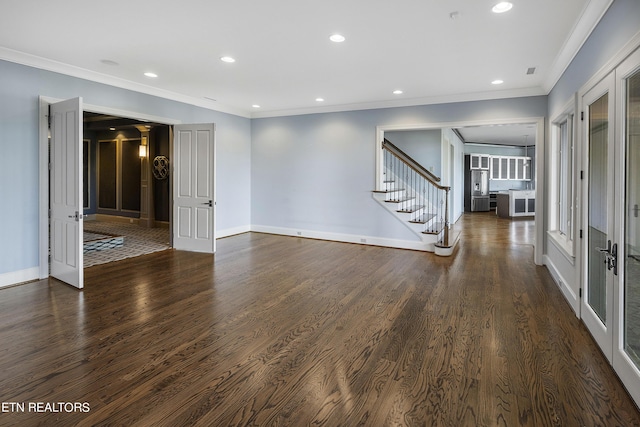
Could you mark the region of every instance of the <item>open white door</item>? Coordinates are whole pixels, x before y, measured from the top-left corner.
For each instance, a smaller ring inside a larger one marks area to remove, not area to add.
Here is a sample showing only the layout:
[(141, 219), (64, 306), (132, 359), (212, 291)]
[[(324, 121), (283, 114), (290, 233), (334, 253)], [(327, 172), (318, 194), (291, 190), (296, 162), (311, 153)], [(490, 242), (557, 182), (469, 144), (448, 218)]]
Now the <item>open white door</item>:
[(173, 190), (174, 194), (173, 215), (173, 245), (175, 249), (198, 252), (215, 253), (215, 208), (214, 183), (215, 175), (214, 170), (215, 158), (215, 124), (174, 125), (174, 147)]
[(83, 288), (83, 235), (82, 164), (82, 98), (75, 98), (50, 105), (50, 128), (51, 132), (50, 149), (50, 275), (77, 288)]

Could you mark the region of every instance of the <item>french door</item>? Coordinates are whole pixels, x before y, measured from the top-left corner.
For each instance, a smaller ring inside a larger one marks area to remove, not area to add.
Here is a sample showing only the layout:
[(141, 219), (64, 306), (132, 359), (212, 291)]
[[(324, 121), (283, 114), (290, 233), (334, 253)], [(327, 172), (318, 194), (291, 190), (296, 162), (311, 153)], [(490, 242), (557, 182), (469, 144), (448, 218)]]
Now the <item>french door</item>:
[(617, 158), (622, 179), (616, 193), (618, 200), (616, 204), (617, 222), (616, 233), (619, 237), (618, 270), (614, 290), (614, 307), (618, 310), (616, 318), (617, 324), (613, 342), (613, 365), (619, 376), (636, 402), (640, 402), (640, 210), (640, 50), (638, 50), (616, 69), (617, 98), (616, 105), (616, 138), (620, 148)]
[(613, 319), (613, 289), (614, 275), (612, 258), (616, 247), (614, 235), (614, 216), (611, 208), (614, 204), (614, 159), (614, 127), (611, 122), (614, 116), (615, 79), (612, 73), (582, 97), (583, 113), (583, 134), (586, 140), (586, 181), (584, 199), (586, 203), (584, 223), (584, 240), (586, 244), (584, 249), (583, 294), (581, 312), (582, 319), (608, 359), (612, 360)]
[(584, 114), (583, 131), (586, 154), (583, 158), (585, 175), (583, 221), (584, 236), (583, 261), (583, 290), (581, 316), (585, 324), (636, 402), (640, 404), (640, 49), (620, 65), (606, 78), (582, 96), (582, 105)]

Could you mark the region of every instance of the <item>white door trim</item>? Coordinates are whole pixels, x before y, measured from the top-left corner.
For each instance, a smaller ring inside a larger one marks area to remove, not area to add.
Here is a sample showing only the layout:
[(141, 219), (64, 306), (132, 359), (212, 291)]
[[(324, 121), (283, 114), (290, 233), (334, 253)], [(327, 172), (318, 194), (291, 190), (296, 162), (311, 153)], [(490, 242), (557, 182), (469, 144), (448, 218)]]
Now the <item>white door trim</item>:
[[(49, 163), (48, 140), (49, 131), (48, 120), (48, 115), (49, 105), (64, 100), (62, 99), (45, 96), (40, 96), (39, 101), (39, 212), (39, 279), (46, 279), (49, 275), (49, 214), (48, 210), (49, 202)], [(84, 103), (83, 106), (83, 111), (109, 115), (113, 115), (121, 117), (170, 125), (181, 124), (180, 120), (157, 116), (109, 107)]]

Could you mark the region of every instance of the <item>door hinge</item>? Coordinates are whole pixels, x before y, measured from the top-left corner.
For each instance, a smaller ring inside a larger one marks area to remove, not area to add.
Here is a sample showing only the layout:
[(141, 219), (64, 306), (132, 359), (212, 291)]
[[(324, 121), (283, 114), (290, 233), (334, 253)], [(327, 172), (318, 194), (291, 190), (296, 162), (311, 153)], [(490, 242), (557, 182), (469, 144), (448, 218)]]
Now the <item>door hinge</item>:
[(582, 169), (580, 172), (580, 179), (583, 180), (584, 178), (584, 172)]
[(582, 288), (579, 288), (579, 298), (582, 298)]
[(582, 239), (583, 237), (583, 231), (581, 228), (579, 231), (579, 238)]
[(48, 122), (48, 129), (51, 129), (51, 106), (49, 103), (48, 108), (47, 120)]
[(584, 121), (584, 113), (582, 110), (581, 115), (581, 121)]

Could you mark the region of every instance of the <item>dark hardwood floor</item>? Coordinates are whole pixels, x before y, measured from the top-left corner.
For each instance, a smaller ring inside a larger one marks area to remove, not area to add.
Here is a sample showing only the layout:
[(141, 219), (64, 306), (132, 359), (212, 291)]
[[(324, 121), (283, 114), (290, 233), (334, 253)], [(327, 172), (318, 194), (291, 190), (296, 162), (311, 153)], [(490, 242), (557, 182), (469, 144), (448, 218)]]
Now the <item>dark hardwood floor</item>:
[[(87, 426), (229, 426), (233, 425), (418, 426), (640, 426), (640, 414), (580, 320), (576, 318), (545, 268), (533, 265), (533, 221), (511, 221), (480, 213), (464, 215), (461, 243), (451, 259), (419, 252), (252, 233), (221, 239), (215, 256), (171, 250), (86, 269), (86, 289), (81, 292), (50, 279), (0, 290), (0, 425)], [(12, 402), (25, 404), (23, 413)]]

